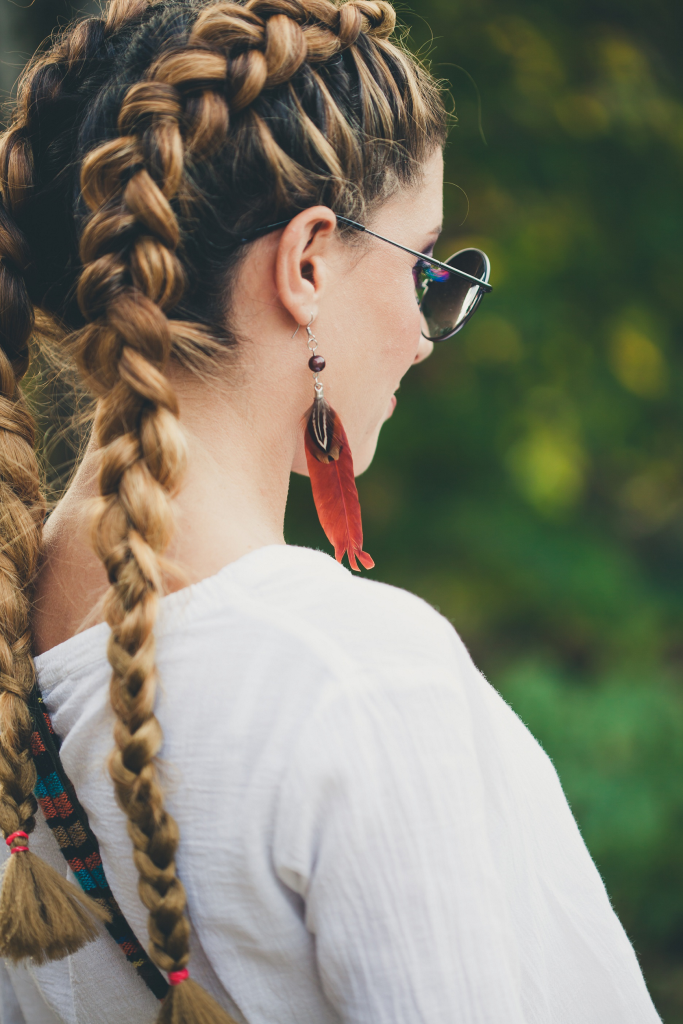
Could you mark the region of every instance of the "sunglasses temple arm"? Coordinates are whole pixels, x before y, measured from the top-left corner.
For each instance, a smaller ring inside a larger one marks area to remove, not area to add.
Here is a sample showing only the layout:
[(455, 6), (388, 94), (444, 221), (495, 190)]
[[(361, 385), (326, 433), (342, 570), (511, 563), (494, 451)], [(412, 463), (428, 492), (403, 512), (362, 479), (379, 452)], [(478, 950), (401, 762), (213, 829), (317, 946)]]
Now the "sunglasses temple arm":
[[(411, 249), (368, 229), (366, 226), (337, 214), (337, 220), (359, 231), (364, 232), (431, 264), (454, 275), (478, 285), (486, 292), (491, 292), (493, 289), (491, 285), (481, 279), (439, 261), (420, 252)], [(247, 236), (240, 239), (240, 243), (247, 243), (257, 238), (289, 224), (291, 219), (264, 226), (252, 232)]]
[(493, 291), (493, 287), (489, 284), (474, 276), (459, 270), (439, 261), (432, 257), (427, 256), (423, 253), (413, 250), (381, 235), (376, 233), (359, 223), (344, 217), (337, 215), (337, 220), (390, 244), (454, 275), (462, 278), (478, 285), (487, 292)]

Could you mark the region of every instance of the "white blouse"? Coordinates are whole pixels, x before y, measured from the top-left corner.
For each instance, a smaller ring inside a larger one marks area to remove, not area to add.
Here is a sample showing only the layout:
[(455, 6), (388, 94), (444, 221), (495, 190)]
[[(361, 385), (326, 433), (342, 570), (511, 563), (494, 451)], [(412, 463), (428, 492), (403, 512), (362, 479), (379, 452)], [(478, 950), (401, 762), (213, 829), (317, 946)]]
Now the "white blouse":
[[(259, 1024), (649, 1024), (659, 1021), (633, 952), (575, 824), (552, 764), (520, 720), (480, 675), (450, 624), (422, 601), (403, 591), (352, 575), (326, 555), (301, 548), (270, 546), (249, 554), (212, 577), (164, 599), (158, 627), (160, 678), (158, 716), (163, 728), (168, 807), (180, 825), (179, 873), (187, 889), (192, 931), (191, 973), (240, 1021)], [(63, 762), (99, 840), (109, 885), (139, 939), (147, 945), (146, 913), (138, 897), (131, 843), (105, 767), (113, 726), (108, 700), (107, 627), (99, 624), (36, 659), (40, 685), (62, 743)], [(1, 1024), (153, 1024), (159, 1006), (105, 931), (98, 940), (67, 960), (41, 967), (0, 967)], [(65, 872), (56, 844), (41, 817), (32, 847)]]

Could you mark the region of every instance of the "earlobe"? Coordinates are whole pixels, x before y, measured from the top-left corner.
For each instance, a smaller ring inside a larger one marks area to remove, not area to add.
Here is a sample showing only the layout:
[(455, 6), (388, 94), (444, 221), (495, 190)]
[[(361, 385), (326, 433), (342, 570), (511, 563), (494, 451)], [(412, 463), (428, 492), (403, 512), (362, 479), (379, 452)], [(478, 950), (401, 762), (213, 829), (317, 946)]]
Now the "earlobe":
[(277, 292), (282, 305), (297, 323), (306, 325), (312, 314), (317, 315), (319, 303), (327, 283), (327, 269), (325, 257), (336, 228), (336, 216), (328, 207), (319, 206), (304, 211), (292, 220), (283, 231), (278, 247), (275, 270)]

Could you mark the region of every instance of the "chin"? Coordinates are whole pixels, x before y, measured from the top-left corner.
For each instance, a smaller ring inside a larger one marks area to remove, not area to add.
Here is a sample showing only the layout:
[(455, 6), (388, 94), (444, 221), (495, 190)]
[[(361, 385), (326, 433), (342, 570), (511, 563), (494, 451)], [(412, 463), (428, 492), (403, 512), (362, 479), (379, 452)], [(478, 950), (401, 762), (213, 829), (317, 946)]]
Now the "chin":
[(373, 443), (363, 445), (359, 451), (353, 453), (354, 473), (356, 477), (362, 475), (371, 465), (375, 455), (377, 444), (377, 437)]
[[(369, 468), (374, 458), (377, 446), (379, 434), (382, 424), (376, 429), (375, 436), (368, 439), (357, 448), (352, 449), (354, 469), (354, 474), (357, 478)], [(292, 465), (292, 472), (309, 477), (304, 447), (302, 443)]]
[(364, 473), (370, 466), (375, 456), (380, 433), (385, 421), (381, 421), (378, 425), (373, 434), (355, 449), (353, 451), (354, 474), (357, 477)]

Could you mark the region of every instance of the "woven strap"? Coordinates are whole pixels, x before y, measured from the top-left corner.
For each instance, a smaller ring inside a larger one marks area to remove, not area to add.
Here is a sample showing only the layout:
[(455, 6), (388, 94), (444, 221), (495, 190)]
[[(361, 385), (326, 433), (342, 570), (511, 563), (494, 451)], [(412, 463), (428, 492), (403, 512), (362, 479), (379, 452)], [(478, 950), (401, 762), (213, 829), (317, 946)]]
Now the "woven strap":
[(59, 753), (61, 742), (54, 730), (37, 684), (31, 696), (30, 707), (35, 729), (31, 737), (31, 751), (36, 765), (38, 780), (34, 793), (64, 857), (84, 892), (109, 911), (113, 917), (106, 927), (128, 960), (157, 999), (163, 1000), (169, 989), (169, 985), (136, 938), (109, 888), (102, 863), (97, 839), (89, 825), (87, 816), (63, 767)]

